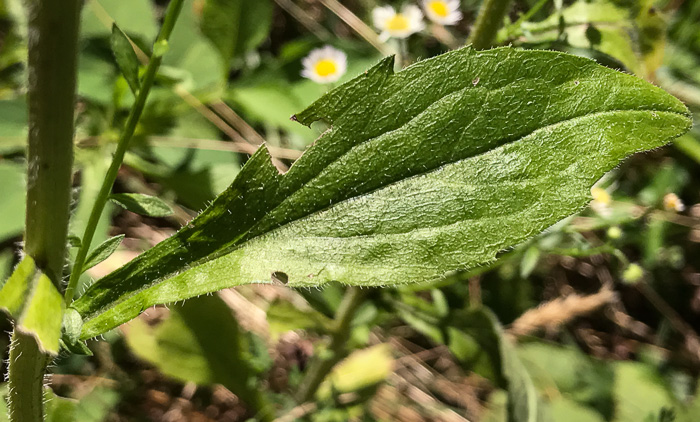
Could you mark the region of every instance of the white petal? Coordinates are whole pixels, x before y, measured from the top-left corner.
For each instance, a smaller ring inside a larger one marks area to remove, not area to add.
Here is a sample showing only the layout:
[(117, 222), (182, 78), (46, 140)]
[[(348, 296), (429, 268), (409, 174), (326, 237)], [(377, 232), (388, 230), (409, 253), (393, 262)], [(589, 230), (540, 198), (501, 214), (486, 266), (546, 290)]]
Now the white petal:
[(410, 32), (408, 35), (422, 31), (425, 27), (423, 20), (423, 14), (418, 6), (413, 5), (409, 5), (404, 7), (405, 8), (401, 11), (405, 14), (409, 21), (409, 28)]
[(373, 8), (372, 15), (373, 23), (376, 28), (380, 30), (385, 30), (387, 22), (396, 15), (395, 9), (391, 6), (384, 6), (380, 7)]
[(423, 14), (418, 6), (414, 5), (407, 5), (403, 7), (402, 12), (407, 18), (410, 21), (419, 21), (423, 19)]

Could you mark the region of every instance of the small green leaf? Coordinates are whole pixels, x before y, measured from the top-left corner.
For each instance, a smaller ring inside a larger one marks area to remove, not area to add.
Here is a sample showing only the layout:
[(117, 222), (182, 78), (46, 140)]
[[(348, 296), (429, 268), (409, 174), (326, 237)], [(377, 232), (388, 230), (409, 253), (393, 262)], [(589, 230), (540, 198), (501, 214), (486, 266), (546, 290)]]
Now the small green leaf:
[(78, 312), (71, 308), (67, 308), (64, 314), (62, 325), (62, 330), (61, 347), (75, 354), (92, 356), (92, 352), (80, 338), (80, 334), (82, 327), (82, 320)]
[(67, 308), (63, 318), (62, 327), (65, 337), (72, 343), (78, 340), (82, 326), (82, 320), (78, 312), (71, 308)]
[(145, 216), (156, 217), (165, 217), (173, 214), (173, 210), (164, 201), (156, 197), (142, 194), (130, 193), (124, 193), (120, 194), (114, 194), (110, 195), (110, 199), (129, 211)]
[(15, 319), (19, 317), (27, 299), (35, 273), (36, 267), (34, 260), (29, 255), (25, 255), (10, 277), (0, 290), (0, 309), (4, 311), (10, 316)]
[(30, 298), (17, 323), (17, 328), (24, 333), (32, 335), (37, 341), (40, 349), (44, 352), (55, 356), (59, 350), (59, 341), (61, 334), (61, 326), (65, 303), (62, 296), (50, 279), (43, 272), (39, 277)]
[(126, 235), (119, 235), (108, 239), (94, 249), (88, 256), (83, 267), (83, 272), (102, 262), (114, 253)]
[(92, 337), (131, 319), (154, 304), (172, 302), (237, 285), (287, 279), (289, 287), (320, 286), (335, 281), (350, 285), (392, 285), (433, 280), (452, 272), (477, 267), (493, 261), (498, 252), (526, 240), (586, 206), (590, 199), (590, 186), (630, 155), (665, 145), (691, 127), (688, 109), (678, 100), (642, 79), (601, 66), (590, 60), (556, 52), (504, 48), (482, 51), (465, 48), (419, 62), (395, 74), (391, 58), (383, 61), (360, 76), (329, 92), (294, 118), (305, 125), (322, 120), (332, 125), (284, 175), (277, 172), (264, 146), (250, 158), (230, 186), (203, 213), (176, 234), (91, 286), (74, 304), (84, 320), (82, 339)]
[(140, 87), (139, 74), (139, 62), (131, 43), (125, 33), (114, 23), (112, 27), (112, 32), (110, 40), (111, 48), (120, 70), (130, 87), (133, 93), (136, 94)]

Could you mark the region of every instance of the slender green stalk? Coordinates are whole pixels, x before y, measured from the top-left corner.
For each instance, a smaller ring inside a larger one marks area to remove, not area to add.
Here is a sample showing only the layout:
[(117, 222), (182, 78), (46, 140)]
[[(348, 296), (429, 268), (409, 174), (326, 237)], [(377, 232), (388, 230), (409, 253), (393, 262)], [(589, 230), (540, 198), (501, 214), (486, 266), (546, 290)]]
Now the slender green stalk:
[(125, 127), (118, 141), (114, 156), (91, 212), (71, 273), (68, 285), (65, 292), (65, 299), (67, 304), (71, 303), (74, 297), (76, 288), (99, 220), (107, 201), (133, 135), (146, 103), (147, 98), (161, 64), (164, 51), (167, 47), (167, 43), (183, 5), (184, 0), (172, 0), (168, 6), (162, 27), (154, 45), (154, 53), (147, 67), (133, 106), (128, 116)]
[[(27, 157), (28, 163), (26, 225), (24, 240), (25, 251), (59, 288), (65, 257), (72, 179), (75, 92), (76, 88), (77, 54), (80, 0), (29, 0), (27, 6), (29, 35), (28, 44), (28, 77), (29, 131)], [(34, 337), (16, 331), (13, 333), (9, 364), (9, 413), (12, 421), (33, 422), (43, 420), (43, 378), (49, 357), (41, 353)]]
[(327, 356), (314, 358), (311, 363), (299, 387), (297, 398), (298, 403), (303, 403), (311, 400), (326, 376), (335, 365), (346, 356), (346, 351), (345, 347), (350, 335), (350, 326), (356, 311), (365, 298), (368, 289), (363, 290), (357, 287), (348, 287), (348, 288), (338, 309), (336, 315), (333, 328), (331, 331), (331, 342), (329, 346), (329, 352)]
[(508, 12), (511, 0), (483, 0), (482, 4), (479, 11), (477, 19), (468, 38), (467, 43), (472, 45), (476, 50), (486, 49), (492, 46), (498, 31), (503, 23), (505, 15)]

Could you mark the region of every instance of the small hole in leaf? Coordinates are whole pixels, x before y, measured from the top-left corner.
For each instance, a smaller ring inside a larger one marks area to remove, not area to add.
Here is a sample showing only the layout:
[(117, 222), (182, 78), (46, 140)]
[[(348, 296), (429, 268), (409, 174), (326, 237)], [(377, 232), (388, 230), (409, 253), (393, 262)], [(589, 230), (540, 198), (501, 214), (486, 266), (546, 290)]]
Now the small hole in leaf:
[(285, 272), (276, 271), (271, 274), (271, 278), (273, 283), (278, 283), (287, 284), (288, 282), (288, 276)]

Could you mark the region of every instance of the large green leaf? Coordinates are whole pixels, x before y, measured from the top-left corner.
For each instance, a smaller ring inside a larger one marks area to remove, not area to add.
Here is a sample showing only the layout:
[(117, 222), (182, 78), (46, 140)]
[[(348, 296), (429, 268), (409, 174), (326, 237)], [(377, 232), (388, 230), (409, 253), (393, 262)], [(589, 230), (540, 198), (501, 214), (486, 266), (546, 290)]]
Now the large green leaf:
[(265, 147), (251, 157), (232, 184), (203, 213), (175, 235), (96, 283), (74, 305), (85, 320), (82, 338), (94, 336), (130, 319), (154, 304), (170, 302), (241, 284), (281, 280), (292, 286), (319, 286), (332, 281), (355, 285), (392, 285), (430, 280), (458, 269), (471, 268), (492, 261), (497, 253), (536, 234), (588, 204), (590, 186), (629, 155), (663, 145), (688, 130), (691, 123), (686, 106), (662, 90), (635, 77), (603, 67), (590, 60), (561, 53), (504, 48), (478, 52), (467, 48), (424, 60), (394, 75), (392, 59), (384, 60), (363, 75), (331, 91), (295, 117), (305, 125), (322, 119), (333, 126), (283, 175), (276, 170)]

